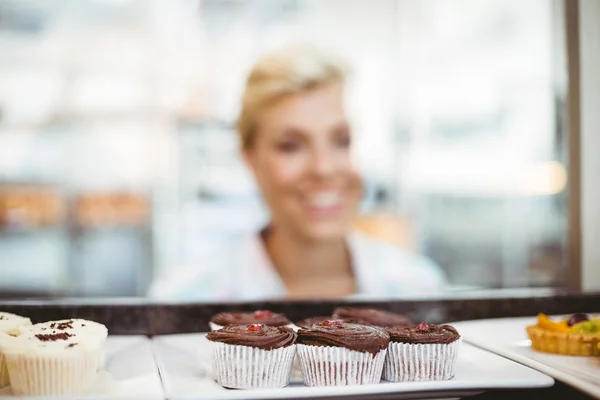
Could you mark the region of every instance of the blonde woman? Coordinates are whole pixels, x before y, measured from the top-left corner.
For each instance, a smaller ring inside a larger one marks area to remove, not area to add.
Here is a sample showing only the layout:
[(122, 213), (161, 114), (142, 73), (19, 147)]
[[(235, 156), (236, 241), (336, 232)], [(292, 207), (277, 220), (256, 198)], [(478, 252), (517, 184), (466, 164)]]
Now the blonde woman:
[(273, 298), (322, 298), (358, 295), (389, 297), (437, 292), (443, 289), (445, 279), (440, 270), (426, 259), (365, 237), (350, 229), (362, 191), (361, 180), (351, 161), (351, 132), (344, 104), (345, 70), (336, 60), (312, 47), (291, 47), (266, 55), (255, 65), (248, 78), (243, 96), (237, 128), (242, 144), (242, 153), (255, 178), (271, 216), (269, 226), (238, 244), (234, 244), (221, 256), (198, 268), (180, 270), (156, 282), (151, 293), (157, 297), (187, 300), (247, 300)]

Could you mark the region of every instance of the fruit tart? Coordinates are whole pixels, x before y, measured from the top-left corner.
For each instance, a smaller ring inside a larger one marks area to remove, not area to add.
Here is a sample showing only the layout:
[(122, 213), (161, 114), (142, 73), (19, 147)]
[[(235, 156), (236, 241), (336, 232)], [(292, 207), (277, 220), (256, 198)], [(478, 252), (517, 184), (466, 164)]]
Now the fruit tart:
[(532, 348), (542, 352), (567, 355), (582, 356), (600, 356), (600, 318), (581, 313), (575, 314), (569, 318), (558, 321), (554, 321), (544, 314), (539, 313), (538, 316), (537, 324), (529, 326), (526, 329), (532, 344)]

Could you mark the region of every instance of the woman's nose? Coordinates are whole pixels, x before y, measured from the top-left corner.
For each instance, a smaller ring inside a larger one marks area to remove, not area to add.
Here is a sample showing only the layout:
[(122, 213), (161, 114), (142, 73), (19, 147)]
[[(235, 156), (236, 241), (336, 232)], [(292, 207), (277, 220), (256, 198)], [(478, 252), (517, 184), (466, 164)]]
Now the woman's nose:
[(336, 168), (335, 163), (335, 157), (331, 153), (323, 149), (313, 150), (313, 155), (311, 161), (310, 170), (316, 175), (320, 177), (326, 177), (332, 175), (335, 171)]

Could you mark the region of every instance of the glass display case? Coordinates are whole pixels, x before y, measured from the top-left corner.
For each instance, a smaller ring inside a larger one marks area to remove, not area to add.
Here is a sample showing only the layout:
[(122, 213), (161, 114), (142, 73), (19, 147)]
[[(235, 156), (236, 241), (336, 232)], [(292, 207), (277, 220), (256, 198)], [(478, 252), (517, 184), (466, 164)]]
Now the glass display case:
[(561, 2), (551, 0), (445, 1), (380, 0), (192, 1), (62, 1), (59, 8), (36, 2), (9, 0), (0, 3), (0, 290), (77, 295), (144, 295), (155, 274), (185, 265), (205, 268), (203, 260), (237, 236), (260, 228), (269, 217), (240, 154), (234, 124), (245, 77), (253, 62), (264, 52), (295, 41), (315, 43), (346, 58), (352, 70), (349, 110), (354, 129), (354, 149), (366, 192), (354, 227), (379, 239), (425, 255), (442, 267), (455, 287), (563, 286), (566, 225), (565, 117), (566, 79)]

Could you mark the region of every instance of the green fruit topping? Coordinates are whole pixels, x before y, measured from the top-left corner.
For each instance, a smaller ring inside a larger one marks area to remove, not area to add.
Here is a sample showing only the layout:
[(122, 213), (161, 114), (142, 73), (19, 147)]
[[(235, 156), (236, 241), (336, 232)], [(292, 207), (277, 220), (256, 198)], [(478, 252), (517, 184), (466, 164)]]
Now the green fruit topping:
[(592, 319), (578, 323), (572, 326), (572, 331), (577, 333), (586, 334), (595, 334), (600, 333), (600, 318), (592, 318)]

